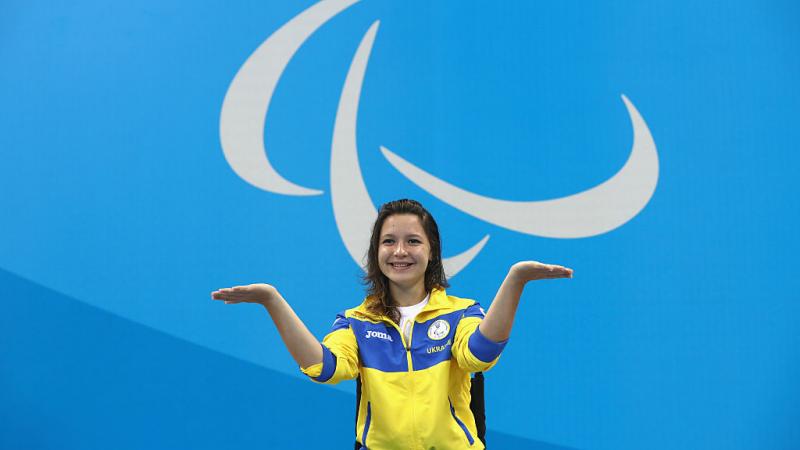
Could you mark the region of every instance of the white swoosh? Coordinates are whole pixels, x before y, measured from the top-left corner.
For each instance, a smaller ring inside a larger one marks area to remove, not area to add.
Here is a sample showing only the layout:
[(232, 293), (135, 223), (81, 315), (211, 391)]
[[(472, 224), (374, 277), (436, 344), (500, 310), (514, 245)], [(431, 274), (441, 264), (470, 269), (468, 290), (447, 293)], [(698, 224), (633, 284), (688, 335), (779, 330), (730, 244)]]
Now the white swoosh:
[(482, 249), (489, 239), (490, 235), (485, 235), (482, 239), (467, 250), (457, 255), (447, 258), (443, 258), (443, 265), (445, 273), (448, 278), (453, 277), (469, 264), (472, 260)]
[[(361, 266), (365, 265), (364, 258), (367, 254), (371, 229), (378, 213), (368, 193), (360, 168), (356, 138), (356, 129), (359, 101), (368, 60), (380, 21), (375, 21), (364, 35), (352, 60), (342, 91), (337, 111), (332, 140), (331, 153), (331, 196), (334, 218), (341, 238), (352, 259)], [(443, 260), (447, 276), (454, 276), (470, 262), (481, 250), (489, 238), (488, 235), (464, 253)]]
[(285, 68), (298, 49), (316, 30), (333, 17), (359, 0), (322, 0), (296, 16), (276, 31), (258, 47), (242, 66), (230, 84), (222, 105), (220, 121), (220, 138), (225, 158), (237, 174), (247, 182), (263, 190), (286, 195), (320, 195), (323, 191), (308, 188), (292, 183), (280, 175), (269, 162), (263, 140), (266, 116), (274, 90)]
[(614, 176), (593, 188), (567, 197), (541, 201), (509, 201), (482, 196), (465, 190), (442, 180), (415, 166), (382, 146), (381, 151), (389, 162), (401, 173), (424, 190), (448, 204), (468, 214), (498, 226), (525, 234), (556, 238), (577, 238), (595, 236), (612, 230), (622, 225), (637, 215), (648, 203), (657, 185), (659, 169), (658, 157), (654, 141), (646, 124), (632, 103), (622, 94), (631, 121), (634, 135), (632, 149), (627, 162)]

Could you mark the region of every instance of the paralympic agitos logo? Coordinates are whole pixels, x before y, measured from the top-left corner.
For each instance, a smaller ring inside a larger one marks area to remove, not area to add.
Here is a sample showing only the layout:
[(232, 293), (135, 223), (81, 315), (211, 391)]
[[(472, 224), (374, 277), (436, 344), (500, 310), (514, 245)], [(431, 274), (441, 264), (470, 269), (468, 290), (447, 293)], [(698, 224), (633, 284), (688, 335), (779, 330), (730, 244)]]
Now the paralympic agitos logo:
[[(650, 200), (658, 180), (658, 154), (648, 127), (632, 103), (622, 95), (633, 129), (633, 145), (626, 164), (614, 175), (601, 184), (570, 196), (540, 201), (511, 201), (487, 197), (462, 189), (413, 165), (385, 147), (380, 149), (387, 161), (410, 181), (436, 198), (470, 215), (494, 225), (525, 234), (557, 238), (577, 238), (595, 236), (615, 229), (636, 216)], [(328, 21), (360, 0), (322, 0), (299, 14), (269, 36), (243, 64), (228, 88), (222, 107), (220, 121), (220, 138), (226, 160), (240, 177), (254, 186), (273, 193), (296, 196), (323, 195), (323, 191), (300, 186), (282, 177), (270, 164), (263, 140), (263, 133), (273, 92), (286, 66), (306, 40)], [(376, 20), (365, 33), (352, 60), (341, 94), (335, 120), (331, 148), (330, 193), (335, 221), (342, 240), (353, 260), (360, 265), (367, 249), (369, 232), (377, 213), (362, 176), (358, 158), (356, 130), (359, 101), (364, 76), (380, 22)], [(467, 250), (443, 260), (449, 277), (457, 274), (479, 253), (488, 240), (488, 234)]]

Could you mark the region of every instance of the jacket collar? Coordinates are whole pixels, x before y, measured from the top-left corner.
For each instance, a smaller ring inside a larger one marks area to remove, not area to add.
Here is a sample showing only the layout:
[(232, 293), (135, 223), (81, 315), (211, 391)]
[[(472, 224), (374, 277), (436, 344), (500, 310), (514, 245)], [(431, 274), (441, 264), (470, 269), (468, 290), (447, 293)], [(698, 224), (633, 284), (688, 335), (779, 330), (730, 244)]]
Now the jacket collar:
[(419, 312), (422, 314), (448, 308), (452, 306), (446, 292), (443, 288), (435, 288), (431, 291), (429, 300), (427, 305)]
[[(445, 289), (436, 287), (432, 289), (427, 305), (421, 310), (418, 316), (443, 309), (446, 309), (452, 306), (451, 302), (446, 293)], [(391, 322), (390, 318), (384, 315), (373, 313), (367, 310), (366, 305), (369, 299), (369, 296), (356, 310), (356, 314), (360, 315), (366, 318), (377, 321), (384, 321)]]

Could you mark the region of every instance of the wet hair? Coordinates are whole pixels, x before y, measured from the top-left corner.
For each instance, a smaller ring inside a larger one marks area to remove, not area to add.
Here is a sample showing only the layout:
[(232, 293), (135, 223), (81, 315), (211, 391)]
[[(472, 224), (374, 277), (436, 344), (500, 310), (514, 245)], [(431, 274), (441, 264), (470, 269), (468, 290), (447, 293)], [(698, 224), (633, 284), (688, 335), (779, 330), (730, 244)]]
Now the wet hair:
[(362, 279), (367, 288), (367, 296), (366, 307), (371, 313), (383, 315), (398, 323), (400, 319), (400, 314), (396, 307), (389, 290), (389, 280), (382, 272), (379, 266), (378, 251), (380, 244), (380, 234), (385, 220), (392, 215), (405, 214), (411, 214), (417, 216), (429, 242), (431, 253), (424, 277), (424, 287), (427, 293), (436, 287), (443, 288), (449, 287), (444, 270), (441, 255), (441, 242), (438, 227), (433, 217), (419, 202), (409, 199), (401, 199), (385, 203), (380, 209), (372, 230), (369, 249), (367, 255), (366, 272)]

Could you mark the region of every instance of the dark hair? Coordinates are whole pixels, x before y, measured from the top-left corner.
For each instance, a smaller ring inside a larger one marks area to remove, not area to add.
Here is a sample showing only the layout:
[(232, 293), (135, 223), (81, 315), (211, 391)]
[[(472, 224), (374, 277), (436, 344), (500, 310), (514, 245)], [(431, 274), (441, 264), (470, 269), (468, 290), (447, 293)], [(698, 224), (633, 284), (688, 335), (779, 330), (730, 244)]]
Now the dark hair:
[(373, 313), (387, 316), (395, 322), (399, 322), (400, 314), (391, 298), (389, 289), (388, 279), (380, 270), (378, 259), (379, 240), (382, 227), (388, 217), (399, 214), (412, 214), (418, 217), (429, 242), (431, 254), (424, 276), (424, 288), (429, 293), (434, 287), (445, 288), (449, 286), (444, 271), (441, 254), (441, 242), (438, 227), (433, 217), (419, 202), (409, 199), (401, 199), (385, 203), (380, 209), (372, 230), (369, 249), (367, 255), (366, 273), (363, 278), (364, 283), (367, 287), (367, 297), (366, 306), (367, 310)]

